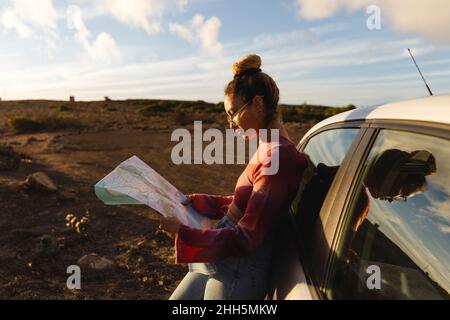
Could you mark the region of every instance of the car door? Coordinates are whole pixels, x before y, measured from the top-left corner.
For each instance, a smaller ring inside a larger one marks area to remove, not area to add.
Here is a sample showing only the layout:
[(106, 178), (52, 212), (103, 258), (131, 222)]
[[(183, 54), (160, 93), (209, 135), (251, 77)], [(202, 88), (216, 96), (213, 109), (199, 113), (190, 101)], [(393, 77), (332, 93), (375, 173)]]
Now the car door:
[(315, 285), (320, 297), (330, 299), (450, 299), (450, 188), (448, 182), (450, 178), (450, 127), (446, 125), (401, 121), (371, 121), (370, 130), (361, 141), (348, 165), (340, 191), (334, 199), (333, 208), (323, 226), (328, 240), (329, 250), (320, 261), (324, 264), (325, 271), (316, 280)]
[(299, 145), (298, 149), (306, 154), (310, 161), (310, 168), (304, 173), (297, 197), (292, 206), (290, 217), (283, 226), (277, 237), (278, 245), (283, 250), (276, 250), (273, 260), (275, 265), (271, 280), (272, 298), (279, 299), (304, 299), (319, 298), (315, 286), (319, 284), (324, 272), (315, 266), (317, 257), (313, 257), (312, 252), (320, 256), (325, 256), (328, 249), (319, 245), (317, 239), (323, 238), (323, 230), (319, 227), (315, 228), (316, 224), (322, 225), (321, 219), (327, 218), (319, 215), (322, 207), (334, 201), (335, 193), (329, 194), (328, 189), (334, 184), (339, 184), (341, 177), (352, 157), (354, 151), (358, 146), (368, 129), (363, 122), (353, 122), (327, 126), (312, 134)]

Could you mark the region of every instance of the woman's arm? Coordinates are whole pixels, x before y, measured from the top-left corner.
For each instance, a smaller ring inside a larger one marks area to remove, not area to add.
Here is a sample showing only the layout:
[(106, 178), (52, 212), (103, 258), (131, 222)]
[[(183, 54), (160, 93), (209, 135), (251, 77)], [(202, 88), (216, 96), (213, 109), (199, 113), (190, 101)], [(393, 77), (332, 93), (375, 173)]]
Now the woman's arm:
[(215, 262), (230, 256), (238, 256), (248, 254), (260, 246), (268, 233), (283, 213), (288, 211), (290, 205), (303, 168), (293, 168), (286, 166), (280, 166), (279, 172), (275, 175), (265, 175), (260, 172), (253, 181), (253, 190), (242, 218), (236, 227), (232, 228), (212, 229), (204, 230), (192, 228), (184, 225), (180, 227), (176, 236), (176, 258), (178, 263), (203, 262)]
[(233, 196), (210, 195), (206, 194), (192, 194), (188, 196), (189, 202), (197, 212), (204, 216), (208, 218), (217, 220), (222, 218), (226, 214), (228, 207), (233, 201)]

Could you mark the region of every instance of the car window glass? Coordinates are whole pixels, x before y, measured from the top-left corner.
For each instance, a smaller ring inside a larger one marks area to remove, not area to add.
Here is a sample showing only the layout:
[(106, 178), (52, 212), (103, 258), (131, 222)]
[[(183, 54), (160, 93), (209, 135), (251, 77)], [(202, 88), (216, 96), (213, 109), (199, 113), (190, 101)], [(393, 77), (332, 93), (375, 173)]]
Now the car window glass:
[(305, 243), (310, 242), (314, 226), (325, 198), (337, 172), (345, 157), (351, 145), (357, 136), (360, 129), (356, 128), (340, 128), (322, 132), (310, 139), (303, 152), (307, 155), (310, 160), (310, 165), (302, 180), (297, 197), (293, 204), (292, 208), (297, 221), (297, 224), (301, 231), (302, 239)]
[(338, 255), (337, 263), (333, 269), (328, 298), (347, 299), (449, 299), (450, 281), (450, 142), (445, 139), (420, 134), (388, 130), (381, 130), (364, 165), (364, 169), (352, 198)]

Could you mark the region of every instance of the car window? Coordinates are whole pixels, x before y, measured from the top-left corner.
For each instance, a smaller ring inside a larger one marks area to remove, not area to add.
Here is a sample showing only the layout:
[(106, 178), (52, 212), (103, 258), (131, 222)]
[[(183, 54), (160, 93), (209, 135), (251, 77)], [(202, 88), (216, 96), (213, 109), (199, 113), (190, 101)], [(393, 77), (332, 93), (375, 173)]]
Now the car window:
[(322, 132), (311, 138), (307, 144), (303, 151), (310, 160), (309, 173), (305, 172), (297, 197), (293, 204), (292, 208), (301, 234), (303, 244), (310, 244), (314, 225), (319, 215), (320, 210), (333, 180), (349, 149), (359, 132), (360, 128), (340, 128)]
[(347, 152), (359, 131), (359, 128), (341, 128), (339, 129), (329, 130), (321, 133), (311, 138), (308, 142), (304, 150), (304, 151), (315, 165), (323, 164), (331, 167), (336, 166), (340, 166)]
[(337, 253), (337, 262), (333, 268), (327, 293), (329, 298), (340, 299), (449, 299), (450, 285), (450, 183), (450, 140), (421, 134), (389, 130), (381, 130), (366, 161), (346, 216), (344, 230)]

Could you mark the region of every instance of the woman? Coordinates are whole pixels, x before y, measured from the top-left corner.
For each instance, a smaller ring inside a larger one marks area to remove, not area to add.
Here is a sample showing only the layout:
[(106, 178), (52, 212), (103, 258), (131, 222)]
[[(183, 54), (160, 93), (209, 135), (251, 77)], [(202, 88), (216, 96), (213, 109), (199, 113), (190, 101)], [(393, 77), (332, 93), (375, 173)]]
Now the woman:
[(266, 294), (272, 247), (273, 230), (280, 218), (287, 213), (296, 193), (303, 171), (307, 165), (305, 156), (297, 151), (295, 144), (290, 140), (287, 132), (278, 116), (279, 89), (272, 78), (261, 71), (261, 60), (259, 56), (249, 55), (233, 65), (234, 79), (225, 87), (225, 108), (231, 128), (245, 130), (254, 129), (257, 135), (261, 129), (277, 129), (279, 133), (278, 143), (268, 138), (266, 149), (270, 152), (276, 144), (279, 164), (277, 174), (265, 174), (272, 163), (265, 161), (250, 162), (239, 178), (233, 196), (218, 196), (195, 194), (189, 196), (189, 201), (198, 212), (212, 219), (221, 219), (216, 229), (204, 230), (196, 229), (183, 225), (175, 218), (163, 218), (160, 226), (164, 231), (175, 234), (176, 258), (178, 263), (191, 263), (196, 262), (213, 263), (217, 271), (212, 276), (189, 271), (169, 299), (264, 299)]

